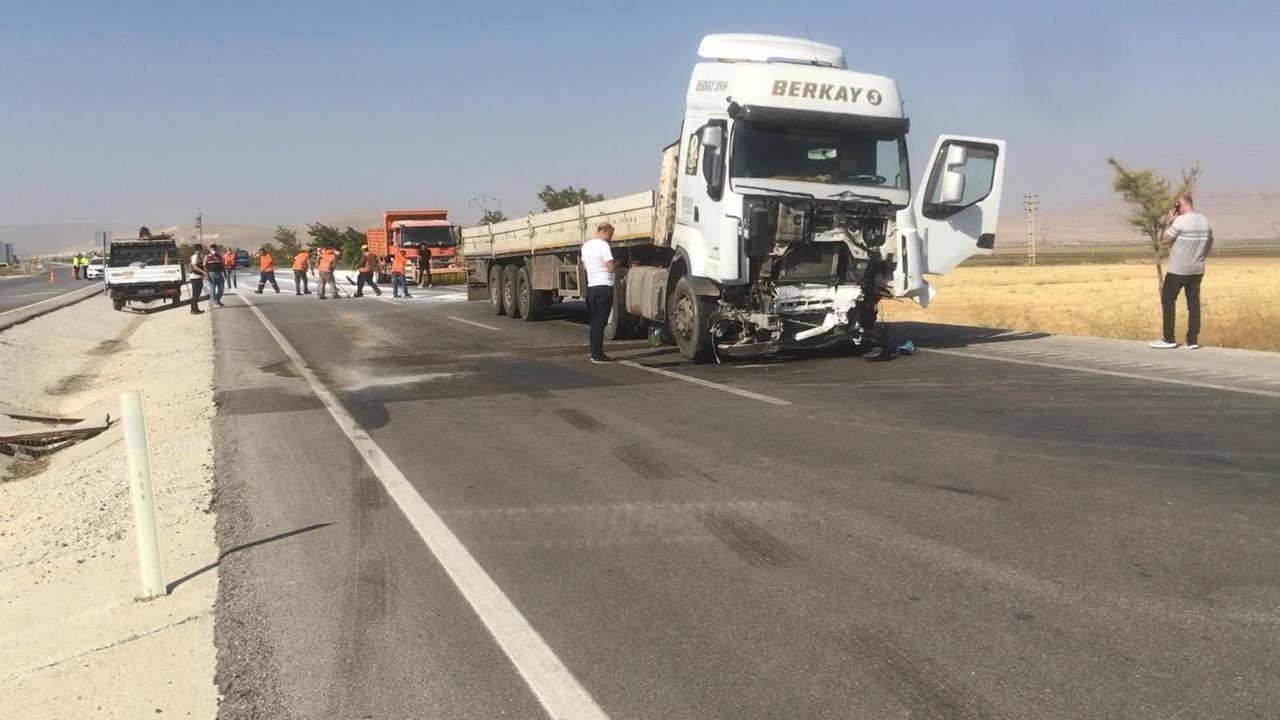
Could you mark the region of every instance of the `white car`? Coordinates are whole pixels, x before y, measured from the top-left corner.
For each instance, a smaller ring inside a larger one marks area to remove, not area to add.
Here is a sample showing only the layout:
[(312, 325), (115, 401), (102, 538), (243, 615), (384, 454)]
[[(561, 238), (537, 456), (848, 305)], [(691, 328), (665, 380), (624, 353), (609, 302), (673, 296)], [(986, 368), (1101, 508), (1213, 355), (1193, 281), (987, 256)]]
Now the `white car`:
[(103, 278), (105, 270), (105, 261), (100, 258), (93, 258), (85, 268), (85, 279), (99, 279)]

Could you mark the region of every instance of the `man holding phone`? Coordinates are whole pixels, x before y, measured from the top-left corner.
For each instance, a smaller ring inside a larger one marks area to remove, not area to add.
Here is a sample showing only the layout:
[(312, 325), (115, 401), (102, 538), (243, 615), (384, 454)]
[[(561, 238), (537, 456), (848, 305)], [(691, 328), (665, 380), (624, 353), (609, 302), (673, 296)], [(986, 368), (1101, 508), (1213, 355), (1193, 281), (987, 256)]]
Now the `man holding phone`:
[(1186, 344), (1188, 349), (1199, 349), (1198, 338), (1200, 327), (1200, 287), (1205, 269), (1205, 260), (1213, 246), (1213, 233), (1211, 225), (1205, 216), (1195, 211), (1190, 193), (1181, 193), (1175, 198), (1174, 205), (1166, 217), (1167, 228), (1163, 236), (1163, 244), (1169, 248), (1168, 267), (1161, 286), (1161, 297), (1163, 317), (1162, 339), (1150, 343), (1151, 348), (1164, 349), (1176, 348), (1175, 333), (1176, 302), (1179, 292), (1185, 292), (1188, 314)]

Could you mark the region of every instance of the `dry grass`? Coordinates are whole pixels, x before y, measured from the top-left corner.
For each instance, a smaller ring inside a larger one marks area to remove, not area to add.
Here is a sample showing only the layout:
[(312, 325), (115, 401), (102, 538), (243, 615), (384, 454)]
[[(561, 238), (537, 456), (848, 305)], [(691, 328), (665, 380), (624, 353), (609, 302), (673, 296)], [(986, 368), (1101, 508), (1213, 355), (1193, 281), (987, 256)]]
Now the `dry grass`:
[[(1105, 264), (1028, 267), (962, 267), (945, 276), (930, 278), (939, 295), (926, 311), (912, 302), (894, 301), (881, 305), (888, 321), (919, 321), (1089, 336), (1134, 339), (1153, 339), (1159, 337), (1161, 312), (1155, 273), (1150, 263)], [(1280, 351), (1280, 258), (1211, 259), (1202, 286), (1202, 345)], [(1178, 340), (1185, 334), (1185, 303), (1180, 297), (1178, 315)]]

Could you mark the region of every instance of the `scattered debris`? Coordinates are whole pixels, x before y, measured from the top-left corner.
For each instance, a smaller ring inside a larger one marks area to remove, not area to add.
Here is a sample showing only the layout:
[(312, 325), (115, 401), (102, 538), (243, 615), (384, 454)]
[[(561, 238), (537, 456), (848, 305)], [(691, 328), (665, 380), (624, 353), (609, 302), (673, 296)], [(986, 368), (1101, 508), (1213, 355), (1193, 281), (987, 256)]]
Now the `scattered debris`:
[(109, 418), (107, 423), (102, 425), (31, 433), (22, 433), (0, 436), (0, 454), (6, 455), (26, 460), (36, 460), (82, 441), (96, 436), (110, 427)]

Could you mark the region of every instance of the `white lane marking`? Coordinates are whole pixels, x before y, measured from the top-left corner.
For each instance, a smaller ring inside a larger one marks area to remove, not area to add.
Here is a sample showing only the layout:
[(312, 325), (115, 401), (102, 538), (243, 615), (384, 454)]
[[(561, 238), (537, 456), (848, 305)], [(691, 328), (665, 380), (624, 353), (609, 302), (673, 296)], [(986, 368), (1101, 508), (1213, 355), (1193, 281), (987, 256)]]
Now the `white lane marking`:
[[(46, 303), (55, 301), (60, 299), (64, 296), (81, 290), (84, 288), (78, 288), (61, 293), (56, 297), (49, 298), (28, 304), (21, 307), (10, 310), (4, 312), (0, 312), (0, 317), (34, 307)], [(86, 287), (100, 286), (102, 283), (95, 283)]]
[(1117, 377), (1160, 383), (1186, 386), (1271, 397), (1280, 399), (1280, 392), (1211, 383), (1167, 377), (1156, 377), (1133, 373), (1015, 358), (1003, 357), (985, 353), (953, 350), (919, 348), (923, 352), (987, 360), (1093, 374)]
[(497, 327), (453, 316), (446, 316), (448, 319), (463, 323), (494, 331), (501, 331), (501, 329)]
[(747, 398), (760, 401), (779, 406), (790, 406), (792, 402), (765, 395), (685, 375), (659, 368), (650, 367), (630, 360), (621, 360), (619, 364), (653, 373)]
[(298, 352), (247, 296), (238, 296), (245, 302), (285, 353), (376, 476), (455, 584), (538, 699), (551, 718), (596, 719), (609, 720), (607, 715), (443, 521), (440, 516), (413, 487), (401, 471), (316, 376)]
[(380, 298), (375, 298), (382, 302), (393, 305), (400, 305), (401, 303), (395, 301), (390, 299)]

